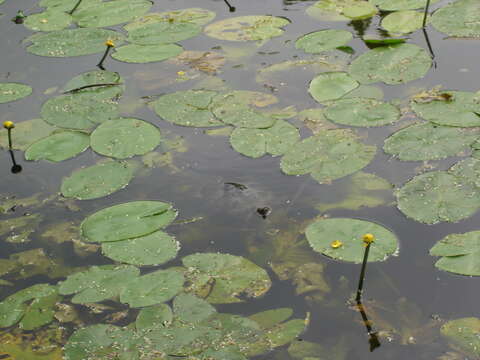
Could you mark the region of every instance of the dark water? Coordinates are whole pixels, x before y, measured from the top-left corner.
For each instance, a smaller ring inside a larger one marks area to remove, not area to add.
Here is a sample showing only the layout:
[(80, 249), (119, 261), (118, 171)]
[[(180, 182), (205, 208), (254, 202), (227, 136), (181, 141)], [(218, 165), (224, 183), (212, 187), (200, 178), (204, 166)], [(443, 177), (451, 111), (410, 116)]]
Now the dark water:
[[(169, 226), (168, 232), (174, 234), (183, 246), (177, 259), (194, 252), (222, 252), (246, 256), (267, 269), (274, 280), (272, 288), (263, 298), (236, 305), (220, 305), (219, 310), (244, 314), (284, 306), (293, 308), (297, 316), (311, 312), (311, 324), (301, 339), (325, 345), (325, 354), (317, 355), (322, 359), (434, 359), (449, 350), (437, 334), (442, 320), (478, 315), (480, 279), (458, 276), (438, 271), (433, 266), (436, 259), (427, 254), (434, 243), (447, 234), (478, 229), (479, 214), (456, 224), (423, 225), (408, 219), (391, 204), (356, 210), (328, 210), (330, 217), (353, 217), (375, 221), (393, 230), (400, 240), (400, 255), (382, 263), (369, 264), (363, 301), (375, 329), (384, 330), (386, 320), (396, 329), (412, 336), (407, 345), (398, 332), (381, 338), (381, 347), (370, 353), (367, 334), (359, 313), (349, 307), (348, 301), (355, 292), (360, 268), (356, 265), (340, 263), (316, 254), (310, 255), (317, 261), (326, 265), (325, 276), (332, 288), (323, 301), (308, 301), (302, 296), (296, 296), (290, 281), (280, 281), (267, 265), (272, 256), (270, 232), (286, 233), (294, 226), (320, 215), (314, 205), (341, 201), (351, 190), (350, 178), (339, 179), (330, 185), (320, 185), (308, 176), (293, 177), (280, 174), (279, 158), (249, 159), (231, 150), (226, 136), (209, 136), (200, 130), (178, 127), (162, 121), (147, 107), (142, 97), (192, 88), (197, 81), (175, 82), (176, 72), (186, 68), (161, 62), (148, 64), (124, 64), (108, 58), (106, 69), (119, 72), (125, 80), (126, 91), (121, 101), (122, 115), (138, 117), (155, 124), (170, 137), (181, 136), (188, 150), (184, 152), (173, 152), (175, 170), (167, 166), (151, 170), (147, 175), (134, 178), (127, 188), (105, 198), (74, 203), (80, 209), (74, 212), (52, 203), (31, 212), (43, 214), (43, 219), (27, 244), (12, 244), (0, 241), (0, 257), (7, 258), (11, 253), (42, 247), (50, 256), (63, 258), (68, 265), (79, 266), (110, 263), (98, 253), (85, 258), (77, 257), (70, 244), (50, 243), (39, 236), (47, 227), (69, 220), (77, 226), (87, 214), (116, 203), (144, 199), (156, 199), (173, 203), (180, 213), (180, 219), (204, 218), (191, 224)], [(254, 82), (256, 71), (274, 63), (306, 57), (301, 51), (295, 50), (292, 43), (303, 34), (326, 28), (344, 28), (355, 32), (353, 24), (320, 22), (306, 16), (305, 9), (315, 1), (231, 0), (237, 11), (230, 14), (224, 1), (173, 0), (156, 2), (150, 12), (196, 7), (207, 8), (217, 13), (216, 21), (231, 16), (266, 14), (287, 17), (291, 22), (283, 36), (274, 38), (258, 49), (254, 44), (220, 41), (203, 35), (181, 42), (185, 49), (205, 51), (220, 45), (225, 49), (237, 47), (251, 56), (228, 60), (218, 77), (233, 89), (269, 92), (261, 83)], [(5, 15), (0, 19), (0, 81), (26, 82), (34, 88), (33, 96), (1, 106), (0, 121), (11, 120), (18, 122), (38, 117), (42, 103), (48, 99), (47, 89), (63, 86), (73, 76), (95, 68), (99, 55), (62, 59), (38, 57), (27, 53), (20, 42), (32, 32), (9, 21), (20, 8), (30, 14), (38, 9), (34, 0), (7, 0), (0, 8)], [(436, 68), (432, 68), (425, 78), (400, 86), (382, 86), (386, 100), (404, 99), (421, 89), (441, 85), (446, 89), (477, 91), (480, 75), (478, 43), (472, 40), (451, 40), (428, 26), (428, 34), (435, 56)], [(6, 150), (0, 154), (0, 194), (23, 198), (39, 193), (46, 197), (58, 193), (63, 177), (82, 165), (92, 165), (102, 157), (88, 150), (76, 158), (59, 164), (43, 162), (25, 162), (21, 151), (14, 154), (24, 170), (18, 174), (10, 174), (11, 160)], [(304, 75), (287, 74), (285, 79), (274, 79), (287, 84), (278, 91), (279, 108), (294, 105), (300, 110), (319, 106), (307, 93), (308, 84), (314, 73)], [(364, 171), (377, 174), (398, 187), (416, 174), (420, 163), (399, 162), (378, 150), (375, 160)], [(359, 131), (369, 144), (376, 144), (380, 150), (384, 139), (403, 123), (392, 126)], [(1, 299), (17, 290), (37, 282), (51, 281), (42, 276), (16, 282), (12, 287), (0, 287)], [(285, 349), (278, 349), (260, 359), (289, 359)], [(250, 189), (244, 193), (224, 186), (225, 181), (245, 184)], [(424, 34), (420, 30), (411, 36), (412, 42), (426, 48)], [(357, 37), (351, 44), (358, 55), (368, 49)], [(272, 215), (263, 220), (255, 210), (264, 206), (272, 208)], [(438, 169), (446, 169), (458, 159), (430, 163)], [(1, 220), (16, 217), (29, 209), (20, 209), (0, 216)], [(378, 20), (374, 19), (365, 31), (370, 34), (377, 34)], [(435, 321), (433, 335), (418, 328)], [(333, 351), (337, 343), (346, 357), (334, 356)], [(399, 306), (399, 301), (417, 309), (410, 312)], [(291, 241), (302, 241), (304, 235), (292, 236)], [(309, 129), (302, 128), (302, 134), (308, 137)]]

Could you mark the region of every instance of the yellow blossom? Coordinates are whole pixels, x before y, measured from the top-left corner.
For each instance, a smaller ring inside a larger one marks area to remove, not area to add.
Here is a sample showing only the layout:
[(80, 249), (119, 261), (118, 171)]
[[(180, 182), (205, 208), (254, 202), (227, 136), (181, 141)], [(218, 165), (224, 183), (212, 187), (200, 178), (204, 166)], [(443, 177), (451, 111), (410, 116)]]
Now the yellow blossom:
[(343, 243), (341, 241), (337, 240), (336, 240), (331, 243), (331, 247), (335, 249), (339, 248), (343, 246)]
[(113, 41), (114, 40), (110, 40), (110, 39), (106, 41), (105, 44), (107, 47), (115, 47), (115, 45)]
[(375, 240), (375, 236), (373, 234), (369, 233), (363, 235), (363, 241), (365, 245), (368, 245), (374, 242)]
[(3, 123), (3, 127), (6, 129), (13, 129), (15, 126), (14, 122), (10, 121), (6, 121)]
[(185, 76), (187, 74), (183, 71), (179, 71), (178, 70), (177, 75), (181, 76)]

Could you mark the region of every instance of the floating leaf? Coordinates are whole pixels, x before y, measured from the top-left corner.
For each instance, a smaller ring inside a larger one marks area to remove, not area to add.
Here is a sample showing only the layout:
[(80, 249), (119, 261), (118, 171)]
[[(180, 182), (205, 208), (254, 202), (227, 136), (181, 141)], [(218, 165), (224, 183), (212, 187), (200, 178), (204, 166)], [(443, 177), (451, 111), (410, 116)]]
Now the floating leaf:
[[(78, 0), (40, 0), (38, 5), (42, 7), (47, 8), (47, 11), (66, 12), (71, 11), (75, 6), (78, 2)], [(77, 10), (82, 8), (97, 4), (103, 0), (82, 0), (77, 9)]]
[(102, 253), (108, 257), (115, 261), (136, 265), (159, 265), (167, 262), (175, 258), (179, 249), (179, 243), (171, 236), (161, 231), (156, 232), (141, 237), (111, 242), (102, 243)]
[(61, 132), (56, 132), (30, 145), (25, 152), (25, 159), (34, 161), (41, 160), (46, 160), (55, 162), (59, 162), (73, 157), (84, 151), (89, 147), (90, 141), (90, 137), (85, 133), (77, 131), (59, 131)]
[(440, 330), (441, 334), (448, 339), (454, 349), (458, 349), (463, 352), (474, 358), (480, 357), (480, 318), (471, 317), (469, 318), (462, 318), (449, 321), (442, 326)]
[(237, 128), (231, 133), (230, 142), (234, 149), (244, 155), (254, 158), (260, 157), (268, 153), (274, 156), (282, 155), (293, 145), (299, 140), (300, 136), (298, 129), (294, 126), (287, 122), (282, 120), (277, 120), (272, 127), (265, 129), (257, 129)]
[(250, 261), (240, 256), (235, 256), (227, 254), (203, 253), (197, 253), (183, 258), (182, 261), (187, 270), (185, 277), (192, 284), (187, 290), (197, 294), (202, 292), (206, 285), (212, 286), (206, 295), (206, 300), (211, 303), (234, 303), (244, 301), (240, 295), (251, 297), (257, 297), (261, 296), (268, 291), (271, 285), (271, 281), (266, 271), (256, 265)]
[(78, 9), (74, 12), (73, 17), (75, 21), (81, 27), (100, 28), (124, 23), (144, 14), (149, 11), (152, 5), (152, 2), (147, 0), (116, 0), (113, 2), (100, 2), (84, 8)]
[(217, 73), (226, 62), (225, 57), (219, 53), (210, 51), (185, 51), (178, 56), (170, 60), (174, 63), (180, 65), (186, 65), (195, 70), (200, 71), (204, 73), (212, 75)]
[(431, 58), (427, 51), (417, 45), (409, 44), (398, 44), (400, 45), (384, 46), (375, 48), (361, 55), (352, 62), (350, 66), (349, 72), (352, 77), (363, 84), (368, 84), (380, 81), (392, 85), (404, 83), (421, 78), (427, 73), (431, 66), (432, 62)]
[(72, 17), (68, 14), (64, 12), (56, 10), (52, 11), (46, 11), (40, 13), (34, 14), (27, 16), (24, 22), (25, 27), (31, 30), (36, 31), (56, 31), (64, 29), (70, 26), (72, 21)]
[(345, 45), (352, 40), (353, 36), (349, 31), (343, 30), (328, 29), (314, 32), (307, 34), (299, 38), (295, 43), (295, 48), (304, 50), (307, 53), (311, 53), (315, 54), (323, 52), (323, 51), (332, 50), (340, 46), (344, 46)]
[(293, 315), (293, 310), (290, 308), (279, 308), (277, 309), (269, 310), (254, 314), (248, 317), (259, 324), (261, 328), (266, 329), (270, 328), (284, 321), (285, 321)]
[(360, 84), (345, 72), (327, 72), (317, 75), (311, 82), (309, 88), (309, 92), (314, 99), (320, 103), (330, 100), (334, 100), (340, 98), (358, 87)]
[(355, 6), (358, 6), (359, 2), (360, 11), (365, 5), (366, 1), (352, 0), (321, 0), (306, 9), (306, 13), (310, 16), (316, 19), (323, 21), (347, 21), (350, 19), (342, 14), (347, 9), (353, 7), (353, 9), (346, 11), (355, 12)]
[(191, 38), (197, 35), (201, 32), (201, 27), (193, 23), (185, 22), (171, 22), (165, 21), (163, 22), (155, 22), (147, 23), (141, 26), (130, 27), (131, 30), (128, 31), (128, 41), (135, 44), (144, 45), (167, 44), (174, 43)]
[(177, 217), (177, 212), (172, 208), (171, 204), (157, 201), (135, 201), (121, 204), (106, 208), (97, 212), (85, 219), (81, 225), (81, 232), (87, 242), (105, 242), (136, 238), (150, 234), (170, 224)]
[(165, 270), (159, 270), (139, 277), (130, 281), (125, 285), (120, 294), (120, 302), (129, 304), (130, 307), (144, 307), (162, 303), (171, 299), (183, 289), (184, 279), (182, 273), (174, 269), (169, 269)]
[(113, 58), (117, 60), (129, 63), (145, 63), (162, 61), (178, 55), (184, 50), (180, 45), (172, 44), (146, 45), (129, 44), (115, 49), (115, 51), (112, 55)]
[(36, 55), (52, 57), (69, 57), (87, 55), (103, 52), (106, 48), (105, 43), (108, 40), (112, 40), (117, 46), (123, 42), (124, 38), (120, 33), (110, 30), (92, 28), (88, 29), (68, 29), (50, 32), (45, 34), (35, 34), (24, 40), (33, 43), (27, 47), (27, 51)]
[(344, 125), (370, 127), (377, 126), (381, 126), (393, 123), (400, 118), (400, 111), (394, 105), (373, 99), (356, 97), (358, 98), (340, 99), (332, 102), (326, 109), (324, 113), (326, 118), (332, 122)]
[(480, 95), (476, 93), (453, 91), (447, 91), (442, 93), (450, 98), (446, 99), (440, 98), (425, 102), (420, 101), (420, 99), (414, 99), (411, 103), (411, 107), (418, 116), (435, 123), (441, 125), (464, 127), (475, 127), (480, 126)]
[(146, 331), (158, 329), (165, 327), (165, 325), (172, 322), (173, 318), (173, 314), (171, 309), (169, 305), (165, 304), (160, 304), (152, 306), (141, 309), (136, 319), (135, 324), (136, 329), (142, 331)]
[(400, 160), (407, 161), (422, 161), (442, 159), (451, 156), (458, 155), (469, 150), (469, 146), (475, 141), (478, 136), (475, 132), (466, 131), (463, 129), (441, 126), (429, 123), (421, 123), (412, 125), (398, 131), (385, 140), (384, 146), (384, 150), (387, 154), (396, 155)]
[[(56, 129), (45, 122), (41, 119), (34, 119), (14, 124), (16, 125), (12, 135), (13, 141), (13, 149), (21, 150), (25, 150), (33, 143), (43, 138), (48, 136), (56, 130)], [(9, 148), (8, 141), (7, 130), (3, 128), (0, 132), (0, 147), (7, 149)]]
[(5, 103), (14, 101), (29, 96), (33, 91), (31, 87), (25, 84), (17, 83), (0, 83), (0, 103)]
[[(119, 87), (115, 87), (116, 84), (121, 85), (121, 78), (119, 73), (102, 70), (95, 70), (83, 73), (73, 78), (64, 86), (63, 91), (66, 92), (71, 92), (73, 91), (85, 93), (86, 92), (93, 92), (98, 93), (98, 90), (102, 89), (106, 89), (114, 87), (117, 91)], [(108, 84), (104, 86), (93, 86), (96, 85), (101, 85)], [(102, 92), (102, 96), (106, 96), (103, 92)], [(114, 97), (116, 94), (111, 96)]]
[(106, 265), (102, 266), (91, 266), (88, 270), (76, 273), (67, 277), (67, 279), (59, 283), (59, 293), (63, 295), (68, 295), (75, 294), (71, 302), (80, 304), (98, 302), (112, 298), (119, 295), (119, 294), (129, 281), (136, 281), (139, 277), (140, 272), (137, 267), (126, 265), (115, 266), (113, 265)]
[(132, 168), (125, 163), (110, 161), (77, 170), (68, 177), (63, 180), (61, 187), (61, 192), (63, 196), (68, 198), (72, 197), (81, 200), (93, 199), (107, 196), (127, 186), (133, 176)]
[(436, 171), (426, 173), (416, 176), (404, 185), (397, 193), (398, 208), (408, 217), (412, 218), (417, 221), (428, 224), (433, 224), (444, 221), (447, 222), (456, 222), (469, 217), (475, 213), (480, 207), (480, 194), (478, 190), (457, 176), (445, 171)]
[[(372, 3), (377, 6), (380, 10), (385, 11), (413, 10), (417, 9), (421, 9), (425, 8), (426, 4), (426, 0), (368, 0)], [(440, 0), (431, 0), (429, 4), (434, 4)]]
[(218, 93), (214, 91), (204, 90), (186, 90), (164, 95), (154, 102), (152, 104), (156, 113), (164, 120), (171, 122), (177, 125), (199, 127), (206, 127), (223, 125), (223, 123), (217, 119), (209, 109), (213, 99)]
[(479, 12), (478, 1), (474, 0), (459, 0), (449, 4), (434, 12), (432, 19), (432, 25), (439, 31), (447, 34), (451, 36), (464, 37), (480, 37), (480, 24), (478, 21)]
[(106, 122), (97, 127), (91, 135), (91, 146), (94, 151), (100, 154), (120, 159), (124, 159), (132, 157), (136, 155), (143, 155), (155, 149), (160, 142), (160, 132), (156, 126), (141, 120), (132, 118), (122, 118)]
[(251, 16), (243, 16), (230, 18), (216, 22), (207, 26), (205, 30), (206, 35), (217, 39), (233, 41), (240, 41), (263, 40), (282, 35), (284, 30), (280, 29), (290, 23), (287, 19), (273, 16)]
[(357, 1), (352, 4), (348, 5), (343, 8), (342, 15), (350, 19), (355, 20), (361, 20), (370, 18), (378, 13), (378, 9), (373, 4), (368, 1)]
[(461, 179), (465, 182), (475, 187), (480, 188), (480, 160), (472, 158), (467, 158), (457, 163), (449, 169), (449, 172)]
[(424, 13), (411, 10), (407, 10), (405, 11), (399, 11), (391, 13), (386, 16), (382, 19), (381, 26), (386, 30), (391, 33), (396, 34), (407, 34), (423, 28), (423, 23)]
[(176, 296), (173, 302), (173, 308), (176, 315), (176, 319), (184, 322), (193, 324), (198, 323), (209, 318), (212, 315), (216, 313), (216, 311), (214, 307), (204, 300), (197, 297), (191, 294), (181, 293), (177, 296)]
[[(362, 220), (347, 218), (335, 218), (333, 219), (322, 219), (315, 222), (308, 226), (306, 230), (306, 235), (307, 239), (314, 250), (334, 259), (357, 263), (362, 263), (364, 255), (365, 249), (363, 238), (364, 234), (373, 234), (375, 238), (374, 242), (370, 246), (368, 262), (383, 261), (395, 253), (398, 249), (398, 239), (393, 233), (381, 225), (371, 222)], [(343, 244), (339, 247), (334, 247), (330, 244), (337, 239)]]
[(342, 129), (334, 130), (321, 130), (314, 136), (308, 138), (290, 148), (281, 160), (281, 168), (284, 173), (288, 175), (300, 175), (310, 173), (314, 179), (321, 183), (327, 183), (331, 181), (351, 174), (363, 168), (371, 162), (376, 152), (376, 147), (367, 145), (359, 142), (357, 137), (353, 132)]
[(472, 231), (461, 234), (450, 234), (435, 244), (430, 250), (430, 255), (435, 256), (441, 256), (442, 258), (437, 261), (435, 265), (439, 269), (462, 275), (476, 276), (480, 276), (480, 231)]
[(175, 22), (179, 23), (186, 22), (201, 25), (205, 25), (214, 19), (216, 15), (215, 13), (209, 10), (200, 8), (185, 8), (187, 9), (182, 9), (158, 13), (149, 13), (143, 16), (131, 23), (124, 26), (125, 30), (129, 31), (139, 27), (143, 27), (144, 25), (161, 22)]

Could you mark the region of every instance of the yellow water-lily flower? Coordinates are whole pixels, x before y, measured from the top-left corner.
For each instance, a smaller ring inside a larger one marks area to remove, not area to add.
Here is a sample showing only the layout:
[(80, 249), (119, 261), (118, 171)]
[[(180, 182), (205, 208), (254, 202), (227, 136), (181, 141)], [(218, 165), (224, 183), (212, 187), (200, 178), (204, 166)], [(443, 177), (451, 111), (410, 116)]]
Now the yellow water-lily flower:
[(3, 127), (6, 129), (13, 129), (15, 126), (14, 122), (10, 121), (6, 121), (3, 123)]
[(341, 241), (337, 240), (336, 240), (331, 243), (331, 247), (335, 249), (339, 248), (343, 246), (343, 243)]
[(115, 47), (115, 42), (114, 44), (113, 40), (107, 40), (105, 43), (106, 46), (109, 47)]
[(363, 235), (363, 241), (365, 245), (368, 245), (374, 242), (375, 240), (375, 236), (373, 234), (369, 233)]

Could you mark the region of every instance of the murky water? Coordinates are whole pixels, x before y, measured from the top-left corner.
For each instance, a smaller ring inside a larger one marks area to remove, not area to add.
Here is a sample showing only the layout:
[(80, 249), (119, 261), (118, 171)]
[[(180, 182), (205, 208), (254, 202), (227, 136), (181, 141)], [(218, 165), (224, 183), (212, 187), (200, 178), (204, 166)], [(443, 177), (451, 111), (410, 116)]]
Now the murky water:
[[(400, 240), (400, 255), (382, 263), (368, 264), (363, 303), (375, 329), (383, 332), (380, 347), (371, 353), (366, 332), (360, 314), (348, 304), (356, 290), (360, 267), (331, 260), (310, 250), (300, 230), (305, 222), (321, 214), (316, 205), (343, 201), (352, 191), (351, 177), (340, 179), (329, 185), (320, 185), (308, 176), (286, 176), (281, 173), (278, 158), (249, 159), (231, 150), (227, 136), (211, 136), (199, 130), (179, 127), (160, 120), (142, 97), (189, 89), (200, 79), (176, 83), (177, 71), (184, 71), (186, 67), (162, 62), (147, 64), (125, 64), (108, 58), (105, 68), (121, 73), (127, 88), (121, 102), (122, 114), (143, 119), (155, 124), (170, 138), (182, 139), (186, 152), (172, 151), (172, 163), (145, 171), (145, 175), (135, 177), (126, 188), (107, 197), (90, 201), (50, 202), (39, 208), (19, 207), (0, 216), (2, 220), (21, 216), (25, 213), (40, 214), (42, 219), (27, 243), (0, 242), (0, 258), (29, 249), (43, 248), (48, 255), (73, 267), (111, 263), (98, 252), (82, 257), (75, 253), (71, 242), (58, 244), (41, 236), (49, 228), (68, 221), (77, 227), (87, 214), (114, 204), (143, 199), (154, 199), (173, 203), (180, 213), (180, 221), (201, 217), (193, 223), (172, 225), (168, 229), (182, 244), (181, 252), (172, 265), (179, 264), (182, 256), (197, 252), (222, 252), (245, 256), (268, 270), (274, 282), (271, 290), (262, 298), (235, 305), (219, 305), (218, 311), (246, 314), (278, 307), (291, 307), (299, 318), (311, 313), (310, 327), (297, 341), (306, 340), (324, 345), (325, 354), (317, 354), (320, 359), (434, 359), (450, 349), (439, 336), (438, 329), (444, 319), (478, 315), (479, 279), (459, 276), (436, 270), (433, 265), (436, 259), (427, 254), (433, 244), (447, 234), (478, 229), (480, 214), (455, 224), (423, 225), (407, 218), (396, 209), (391, 196), (384, 196), (385, 205), (354, 210), (332, 208), (325, 213), (332, 217), (352, 217), (375, 221), (394, 231)], [(233, 89), (269, 92), (269, 88), (255, 81), (256, 71), (275, 63), (307, 56), (287, 45), (305, 33), (328, 28), (344, 28), (356, 33), (353, 24), (320, 22), (305, 15), (305, 8), (314, 1), (231, 0), (237, 11), (231, 14), (223, 1), (169, 0), (156, 2), (151, 12), (195, 7), (201, 7), (217, 12), (217, 20), (233, 16), (265, 14), (287, 17), (291, 22), (285, 34), (259, 47), (251, 43), (232, 43), (213, 39), (203, 35), (181, 42), (185, 49), (205, 51), (220, 46), (231, 55), (217, 78)], [(32, 32), (9, 21), (20, 8), (29, 14), (38, 10), (33, 0), (7, 0), (0, 8), (4, 15), (0, 20), (0, 81), (26, 82), (34, 88), (33, 95), (20, 101), (1, 105), (0, 121), (11, 120), (18, 122), (39, 117), (40, 107), (51, 95), (49, 89), (60, 87), (75, 75), (95, 68), (99, 55), (63, 59), (40, 57), (28, 54), (21, 42)], [(441, 85), (445, 88), (469, 91), (477, 90), (480, 75), (478, 42), (471, 40), (451, 40), (429, 27), (427, 31), (436, 62), (425, 78), (398, 86), (382, 86), (386, 100), (403, 99), (423, 88)], [(90, 165), (102, 158), (89, 149), (78, 157), (58, 164), (24, 161), (22, 152), (15, 151), (16, 159), (24, 171), (12, 175), (10, 154), (4, 150), (0, 155), (0, 195), (24, 198), (39, 193), (41, 200), (58, 194), (62, 178), (83, 165)], [(309, 299), (309, 294), (297, 295), (291, 281), (281, 281), (268, 265), (296, 254), (286, 244), (301, 241), (301, 248), (315, 261), (325, 265), (324, 275), (331, 289), (323, 293), (323, 299)], [(275, 94), (279, 99), (278, 108), (294, 105), (300, 110), (319, 106), (306, 92), (314, 72), (284, 74), (285, 78), (273, 80), (283, 84)], [(379, 150), (374, 161), (364, 169), (399, 186), (418, 173), (419, 162), (401, 162), (391, 158)], [(402, 126), (408, 119), (391, 126), (358, 131), (369, 144), (376, 144), (380, 149), (386, 136)], [(42, 274), (0, 288), (2, 298), (29, 285), (41, 282), (57, 282)], [(290, 359), (284, 347), (264, 355), (260, 359)], [(412, 42), (426, 49), (424, 34), (420, 30), (412, 36)], [(351, 45), (358, 55), (368, 49), (360, 39), (354, 39)], [(446, 169), (458, 159), (430, 162), (437, 169)], [(284, 252), (275, 252), (275, 238), (283, 235)], [(273, 210), (265, 220), (255, 210), (267, 206)], [(366, 29), (366, 33), (377, 33), (378, 21), (374, 19)], [(294, 120), (304, 136), (311, 132), (300, 121)], [(249, 187), (245, 191), (226, 185), (229, 181)]]

